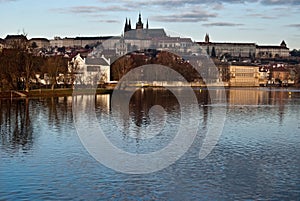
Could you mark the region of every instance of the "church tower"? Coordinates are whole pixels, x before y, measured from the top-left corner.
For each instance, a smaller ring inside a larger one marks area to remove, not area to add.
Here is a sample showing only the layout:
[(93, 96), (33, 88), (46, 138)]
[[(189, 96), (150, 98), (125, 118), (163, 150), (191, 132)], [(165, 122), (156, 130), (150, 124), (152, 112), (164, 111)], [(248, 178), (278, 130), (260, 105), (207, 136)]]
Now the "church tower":
[(124, 33), (131, 30), (131, 22), (129, 18), (129, 22), (128, 24), (128, 20), (126, 17), (126, 20), (124, 28)]
[(128, 31), (128, 22), (126, 17), (126, 20), (124, 28), (124, 33)]
[(147, 29), (149, 29), (149, 23), (147, 18), (146, 30)]
[(136, 24), (136, 29), (143, 29), (143, 24), (141, 18), (141, 13), (139, 13), (139, 18), (137, 23)]
[(205, 39), (205, 43), (210, 43), (210, 39), (208, 34), (206, 32)]
[(281, 47), (285, 47), (286, 49), (287, 46), (285, 41), (283, 40), (280, 45)]
[(131, 29), (131, 20), (129, 18), (129, 22), (128, 26), (129, 32)]

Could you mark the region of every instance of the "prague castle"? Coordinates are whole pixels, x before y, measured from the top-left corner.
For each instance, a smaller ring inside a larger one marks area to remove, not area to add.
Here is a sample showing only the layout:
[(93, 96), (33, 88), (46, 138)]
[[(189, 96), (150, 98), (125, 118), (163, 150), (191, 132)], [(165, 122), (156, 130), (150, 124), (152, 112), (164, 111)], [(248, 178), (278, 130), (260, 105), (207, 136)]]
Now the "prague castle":
[(139, 13), (138, 21), (136, 23), (135, 29), (133, 29), (131, 23), (131, 19), (126, 19), (124, 27), (124, 36), (125, 38), (144, 39), (163, 38), (166, 38), (167, 36), (164, 29), (160, 28), (156, 29), (150, 29), (149, 26), (149, 21), (147, 20), (146, 26), (144, 29), (144, 22), (143, 24), (141, 13)]
[[(126, 20), (124, 28), (124, 33), (125, 33), (132, 30), (131, 25), (131, 21), (129, 18), (129, 22), (126, 17)], [(136, 30), (141, 29), (145, 28), (144, 27), (144, 25), (142, 21), (141, 14), (140, 12), (139, 15), (138, 22), (136, 24)], [(147, 19), (146, 29), (149, 29), (149, 24)]]
[[(67, 48), (80, 48), (95, 47), (108, 41), (110, 42), (105, 46), (111, 50), (115, 49), (119, 46), (122, 51), (116, 52), (117, 55), (132, 51), (139, 49), (149, 48), (153, 48), (161, 50), (170, 50), (187, 54), (193, 54), (194, 43), (191, 38), (172, 37), (168, 36), (163, 28), (150, 28), (148, 18), (145, 26), (140, 12), (134, 29), (132, 25), (131, 19), (126, 18), (122, 36), (94, 37), (83, 37), (65, 38), (55, 37), (54, 39), (50, 40), (42, 38), (34, 38), (28, 41), (39, 48), (47, 49), (64, 47)], [(262, 46), (255, 43), (239, 43), (217, 42), (211, 42), (210, 37), (207, 33), (203, 42), (197, 42), (198, 45), (210, 56), (222, 59), (223, 58), (231, 57), (256, 58), (282, 58), (289, 57), (289, 49), (284, 40), (279, 46), (273, 45)], [(0, 42), (0, 47), (4, 48), (7, 47), (12, 39), (17, 38), (17, 35), (13, 37), (9, 36)]]
[(240, 57), (253, 58), (255, 57), (260, 58), (270, 58), (289, 57), (289, 50), (284, 40), (280, 45), (276, 46), (272, 45), (268, 46), (262, 46), (258, 45), (255, 43), (239, 43), (217, 42), (211, 42), (208, 34), (206, 34), (204, 40), (204, 42), (198, 42), (198, 43), (203, 49), (207, 51), (207, 54), (213, 57), (217, 57), (220, 58), (224, 56)]

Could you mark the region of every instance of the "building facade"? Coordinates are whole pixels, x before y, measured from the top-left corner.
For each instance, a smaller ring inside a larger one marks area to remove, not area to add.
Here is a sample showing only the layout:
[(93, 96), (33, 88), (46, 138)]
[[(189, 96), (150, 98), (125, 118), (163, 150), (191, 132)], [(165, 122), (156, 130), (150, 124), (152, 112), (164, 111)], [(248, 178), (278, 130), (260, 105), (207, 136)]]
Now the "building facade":
[(211, 42), (208, 34), (206, 34), (205, 37), (204, 42), (198, 42), (198, 43), (203, 50), (204, 51), (206, 51), (209, 56), (220, 58), (227, 57), (233, 57), (254, 58), (282, 58), (289, 57), (289, 49), (284, 40), (280, 45), (276, 46), (261, 46), (254, 43), (237, 43), (215, 42)]
[(285, 58), (290, 56), (290, 52), (289, 49), (286, 44), (285, 41), (281, 41), (283, 42), (279, 45), (281, 46), (261, 46), (257, 45), (256, 48), (256, 57), (261, 58)]
[(81, 85), (90, 85), (97, 86), (97, 84), (103, 84), (109, 82), (110, 82), (110, 59), (105, 58), (104, 56), (98, 57), (92, 57), (82, 58), (79, 53), (78, 55), (77, 55), (73, 58), (69, 64), (69, 66), (68, 70), (70, 74), (76, 74), (76, 78), (74, 84)]
[(88, 46), (90, 47), (94, 47), (98, 45), (111, 38), (112, 38), (112, 36), (108, 36), (106, 37), (79, 37), (71, 38), (65, 37), (67, 38), (54, 37), (54, 39), (52, 40), (50, 40), (50, 46), (53, 47), (59, 47), (57, 48), (66, 47), (70, 47), (74, 48), (83, 47), (83, 48)]
[(206, 34), (205, 37), (205, 41), (203, 42), (198, 42), (199, 46), (201, 47), (203, 51), (207, 51), (206, 52), (209, 56), (221, 58), (226, 57), (247, 57), (247, 58), (251, 57), (255, 57), (256, 51), (256, 44), (254, 43), (236, 43), (216, 42), (211, 42), (208, 34)]
[(48, 39), (44, 38), (31, 38), (29, 41), (30, 44), (28, 44), (32, 47), (35, 47), (36, 45), (36, 48), (46, 48), (46, 49), (50, 47), (50, 41)]
[(27, 46), (28, 39), (27, 38), (25, 35), (7, 35), (5, 39), (4, 38), (5, 43), (4, 47), (7, 48), (26, 48)]
[(258, 87), (259, 85), (259, 68), (258, 66), (250, 65), (232, 65), (229, 67), (230, 71), (230, 75), (229, 86), (246, 87)]

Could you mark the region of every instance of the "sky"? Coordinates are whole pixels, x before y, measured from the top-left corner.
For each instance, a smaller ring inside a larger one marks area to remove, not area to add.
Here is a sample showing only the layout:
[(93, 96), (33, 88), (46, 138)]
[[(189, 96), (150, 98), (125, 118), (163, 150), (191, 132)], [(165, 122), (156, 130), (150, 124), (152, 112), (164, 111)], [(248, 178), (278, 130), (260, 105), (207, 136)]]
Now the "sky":
[(26, 33), (28, 38), (41, 37), (52, 39), (56, 36), (64, 37), (87, 36), (120, 36), (122, 33), (126, 17), (131, 19), (132, 26), (137, 22), (139, 12), (141, 12), (144, 25), (148, 19), (150, 28), (163, 28), (172, 36), (178, 35), (191, 38), (195, 41), (204, 41), (204, 37), (207, 32), (210, 36), (211, 42), (252, 42), (261, 45), (279, 45), (284, 39), (290, 49), (300, 49), (300, 0), (121, 0), (117, 1), (103, 0), (54, 0), (50, 1), (40, 0), (0, 0), (0, 38), (4, 38), (9, 34), (19, 34)]

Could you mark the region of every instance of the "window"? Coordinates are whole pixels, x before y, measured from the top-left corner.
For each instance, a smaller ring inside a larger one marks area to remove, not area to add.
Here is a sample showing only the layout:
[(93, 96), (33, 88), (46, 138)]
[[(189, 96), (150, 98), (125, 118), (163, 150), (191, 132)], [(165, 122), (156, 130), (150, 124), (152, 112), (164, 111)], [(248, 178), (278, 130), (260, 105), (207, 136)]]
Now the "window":
[(87, 71), (90, 72), (98, 72), (100, 69), (100, 67), (98, 66), (87, 66)]

